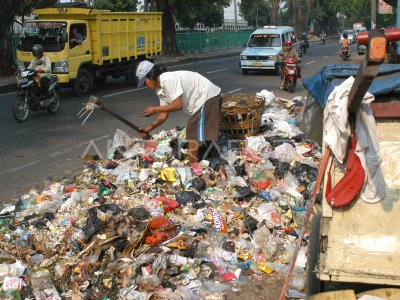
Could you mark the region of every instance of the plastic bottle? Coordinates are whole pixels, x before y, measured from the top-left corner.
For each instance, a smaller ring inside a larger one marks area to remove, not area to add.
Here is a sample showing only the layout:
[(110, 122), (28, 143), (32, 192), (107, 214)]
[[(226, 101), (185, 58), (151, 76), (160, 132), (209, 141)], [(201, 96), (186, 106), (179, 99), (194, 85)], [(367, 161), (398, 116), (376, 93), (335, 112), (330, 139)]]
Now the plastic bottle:
[(227, 291), (231, 290), (231, 287), (228, 285), (217, 283), (215, 283), (211, 281), (204, 281), (203, 284), (203, 289), (209, 292), (216, 293)]
[(268, 228), (265, 226), (263, 226), (259, 229), (255, 230), (253, 234), (254, 242), (258, 245), (259, 249), (263, 252), (267, 259), (271, 259), (275, 253), (277, 249), (277, 242), (270, 232)]
[(48, 299), (55, 300), (61, 300), (61, 298), (59, 294), (52, 281), (50, 273), (48, 270), (42, 270), (37, 272), (31, 276), (31, 284), (33, 292), (34, 295), (36, 300)]

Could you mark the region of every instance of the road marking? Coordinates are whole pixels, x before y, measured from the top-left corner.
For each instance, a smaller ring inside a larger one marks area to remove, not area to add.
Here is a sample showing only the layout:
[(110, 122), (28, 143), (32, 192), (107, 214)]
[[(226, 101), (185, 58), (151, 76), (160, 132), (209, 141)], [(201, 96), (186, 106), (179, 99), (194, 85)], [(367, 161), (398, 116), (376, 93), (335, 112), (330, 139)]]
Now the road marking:
[(15, 92), (12, 92), (8, 93), (0, 94), (0, 97), (3, 96), (14, 94), (15, 94)]
[(325, 56), (322, 58), (328, 58), (330, 56)]
[(317, 61), (312, 61), (307, 63), (304, 65), (308, 65), (316, 62)]
[(24, 165), (8, 170), (9, 173), (21, 170), (22, 169), (35, 165), (42, 162), (42, 161), (46, 161), (50, 158), (54, 158), (58, 156), (62, 155), (74, 149), (87, 145), (92, 142), (95, 141), (100, 141), (106, 139), (110, 137), (110, 135), (105, 135), (98, 138), (92, 140), (88, 142), (83, 142), (78, 144), (71, 147), (66, 148), (60, 151), (54, 152), (42, 159), (35, 160), (28, 163)]
[(213, 71), (205, 72), (208, 74), (219, 72), (224, 71), (229, 69), (225, 68), (223, 69)]
[(223, 96), (227, 94), (233, 93), (241, 90), (241, 88), (240, 88), (230, 91), (227, 92), (221, 95)]
[(122, 94), (131, 92), (139, 90), (146, 89), (146, 87), (142, 87), (140, 88), (127, 90), (120, 92), (110, 94), (102, 96), (104, 98), (110, 97), (113, 96)]

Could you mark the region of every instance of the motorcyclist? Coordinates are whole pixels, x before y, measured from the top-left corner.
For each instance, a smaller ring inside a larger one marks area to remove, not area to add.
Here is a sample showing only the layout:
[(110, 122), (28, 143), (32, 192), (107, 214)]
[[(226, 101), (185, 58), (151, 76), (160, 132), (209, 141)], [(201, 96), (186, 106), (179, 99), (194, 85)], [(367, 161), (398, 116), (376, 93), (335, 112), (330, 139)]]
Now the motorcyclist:
[(322, 39), (326, 40), (327, 35), (326, 34), (324, 31), (321, 31), (320, 35), (320, 39)]
[(309, 48), (308, 36), (307, 33), (303, 32), (301, 38), (302, 41), (305, 41), (307, 48)]
[(342, 53), (342, 49), (345, 48), (349, 49), (348, 50), (349, 57), (350, 55), (350, 42), (349, 42), (347, 33), (344, 33), (343, 35), (343, 39), (341, 41), (340, 55)]
[[(298, 63), (302, 61), (298, 54), (296, 50), (292, 47), (292, 43), (294, 43), (290, 40), (286, 40), (284, 43), (284, 47), (283, 48), (279, 53), (279, 62), (281, 63), (282, 67), (281, 78), (280, 85), (280, 89), (282, 90), (284, 89), (285, 75), (283, 71), (283, 61), (287, 59), (292, 59), (297, 60)], [(298, 75), (299, 78), (301, 78), (301, 69), (299, 65), (297, 65)]]
[(28, 65), (28, 69), (33, 69), (37, 71), (41, 80), (39, 82), (42, 95), (45, 96), (47, 95), (50, 80), (51, 68), (51, 62), (50, 58), (44, 55), (43, 54), (44, 50), (41, 44), (35, 44), (32, 49), (33, 58), (29, 66)]

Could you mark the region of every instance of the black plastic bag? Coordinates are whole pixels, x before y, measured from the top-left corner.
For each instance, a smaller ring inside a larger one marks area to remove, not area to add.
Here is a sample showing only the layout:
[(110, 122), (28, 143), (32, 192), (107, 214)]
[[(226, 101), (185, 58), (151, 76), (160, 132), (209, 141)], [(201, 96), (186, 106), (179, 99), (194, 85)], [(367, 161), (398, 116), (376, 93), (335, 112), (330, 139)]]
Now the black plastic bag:
[(237, 198), (240, 200), (250, 200), (252, 197), (256, 195), (251, 189), (252, 188), (246, 187), (242, 187), (236, 186), (235, 189), (238, 193), (240, 196)]
[(82, 229), (85, 235), (85, 240), (86, 242), (92, 238), (100, 229), (100, 221), (97, 217), (97, 215), (96, 208), (92, 208), (88, 210), (89, 216), (89, 217), (86, 224)]
[(117, 159), (116, 160), (124, 158), (124, 154), (126, 151), (127, 150), (125, 146), (119, 146), (117, 147), (116, 147), (113, 155), (113, 159)]
[(113, 214), (114, 215), (119, 213), (123, 211), (122, 209), (115, 204), (111, 204), (105, 203), (99, 206), (95, 207), (104, 213), (108, 212), (106, 211), (111, 211)]
[(220, 167), (228, 164), (228, 162), (224, 159), (220, 157), (214, 157), (216, 158), (211, 158), (209, 161), (209, 167), (216, 171), (219, 170)]
[(206, 188), (206, 182), (201, 178), (199, 177), (195, 177), (197, 178), (194, 178), (191, 182), (193, 188), (200, 192), (205, 190)]
[(129, 243), (127, 239), (123, 238), (118, 238), (111, 243), (114, 248), (119, 252), (123, 252), (126, 247)]
[(292, 140), (288, 138), (286, 138), (279, 136), (271, 136), (269, 137), (265, 137), (266, 141), (270, 143), (274, 150), (276, 146), (278, 146), (284, 143), (287, 143), (295, 147), (295, 146)]
[(176, 201), (185, 206), (189, 203), (193, 203), (197, 201), (201, 198), (199, 195), (192, 191), (188, 191), (182, 190), (184, 191), (180, 191), (176, 196)]
[(291, 168), (290, 171), (298, 180), (300, 183), (306, 185), (316, 180), (318, 172), (318, 169), (312, 167), (306, 164), (298, 164)]
[(181, 153), (181, 149), (187, 149), (188, 145), (187, 142), (180, 142), (176, 139), (169, 141), (169, 144), (172, 149), (172, 155), (173, 155), (175, 159), (179, 159), (179, 160), (183, 159), (183, 154)]
[(282, 179), (285, 175), (290, 169), (290, 165), (291, 164), (282, 162), (277, 159), (270, 157), (269, 159), (271, 162), (275, 167), (274, 171), (274, 175), (276, 179)]
[(146, 220), (152, 217), (148, 211), (143, 207), (134, 207), (129, 211), (128, 215), (131, 216), (137, 220), (142, 221)]

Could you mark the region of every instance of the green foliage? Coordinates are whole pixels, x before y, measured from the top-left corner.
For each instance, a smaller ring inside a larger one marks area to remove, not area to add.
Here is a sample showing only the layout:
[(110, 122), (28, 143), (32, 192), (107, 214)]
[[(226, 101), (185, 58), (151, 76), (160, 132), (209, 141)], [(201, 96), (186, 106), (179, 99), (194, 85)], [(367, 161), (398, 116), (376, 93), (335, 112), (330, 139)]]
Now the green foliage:
[(179, 22), (182, 27), (194, 28), (197, 23), (203, 23), (206, 27), (221, 26), (224, 18), (224, 7), (229, 7), (229, 0), (170, 0), (170, 4), (173, 16)]
[(110, 10), (116, 12), (122, 12), (126, 11), (137, 12), (138, 0), (96, 0), (94, 4), (94, 7), (98, 9), (106, 10)]
[(271, 5), (269, 0), (242, 0), (239, 6), (240, 13), (247, 22), (252, 26), (261, 26), (271, 24)]

